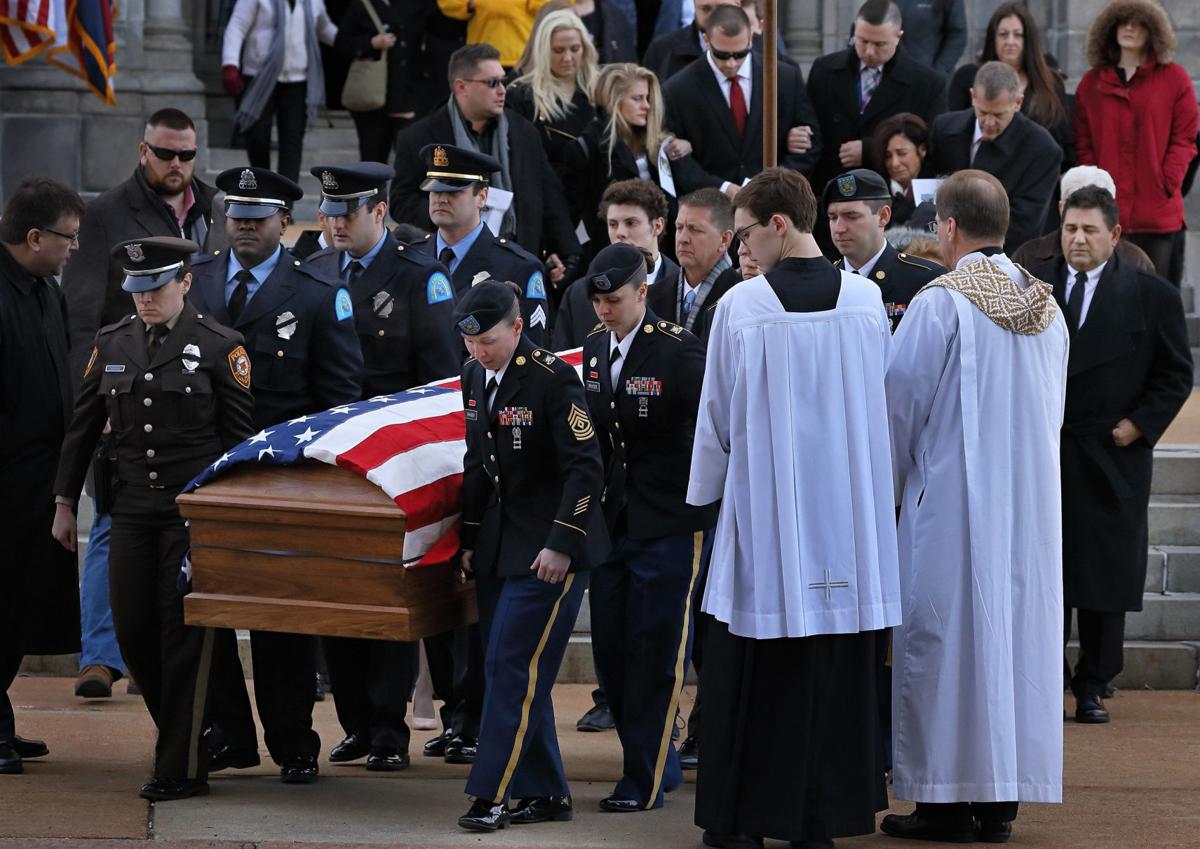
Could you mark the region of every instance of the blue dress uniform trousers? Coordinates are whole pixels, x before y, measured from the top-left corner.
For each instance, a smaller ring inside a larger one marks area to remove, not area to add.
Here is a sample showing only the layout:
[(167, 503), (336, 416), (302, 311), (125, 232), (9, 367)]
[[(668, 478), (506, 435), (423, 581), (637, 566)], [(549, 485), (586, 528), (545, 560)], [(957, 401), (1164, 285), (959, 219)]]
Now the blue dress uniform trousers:
[(485, 694), (478, 749), (465, 791), (473, 797), (497, 802), (534, 797), (570, 795), (558, 745), (551, 693), (576, 619), (589, 573), (569, 573), (561, 583), (549, 584), (533, 576), (510, 577), (480, 576), (476, 579), (481, 629), (485, 647)]

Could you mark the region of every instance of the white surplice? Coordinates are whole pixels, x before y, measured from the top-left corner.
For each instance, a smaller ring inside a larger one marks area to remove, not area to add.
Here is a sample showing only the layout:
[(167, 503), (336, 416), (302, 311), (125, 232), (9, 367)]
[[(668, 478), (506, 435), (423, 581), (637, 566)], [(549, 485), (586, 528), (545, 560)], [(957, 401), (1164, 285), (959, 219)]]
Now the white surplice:
[[(894, 791), (896, 798), (924, 802), (1061, 801), (1063, 678), (1059, 435), (1063, 414), (1069, 336), (1062, 315), (1044, 312), (1048, 327), (1028, 336), (1002, 328), (960, 292), (931, 285), (912, 300), (895, 337), (887, 380), (900, 517), (899, 540), (904, 623), (894, 631), (893, 676)], [(959, 265), (1010, 278), (1028, 291), (1028, 278), (1003, 255), (992, 257), (990, 271), (976, 253)], [(988, 309), (1010, 309), (1016, 298), (989, 298)]]
[(878, 286), (843, 271), (836, 309), (817, 312), (787, 312), (764, 277), (751, 278), (730, 290), (718, 304), (710, 336), (691, 467), (688, 502), (697, 506), (722, 500), (702, 609), (728, 625), (734, 635), (757, 639), (855, 633), (888, 627), (899, 623), (899, 588), (890, 454), (884, 380), (891, 337)]

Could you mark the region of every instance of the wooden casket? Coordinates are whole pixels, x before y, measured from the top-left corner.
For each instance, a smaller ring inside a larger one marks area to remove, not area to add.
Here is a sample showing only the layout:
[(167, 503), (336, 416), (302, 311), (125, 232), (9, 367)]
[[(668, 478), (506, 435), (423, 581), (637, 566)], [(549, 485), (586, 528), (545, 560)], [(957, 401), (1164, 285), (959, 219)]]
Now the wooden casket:
[(247, 466), (233, 468), (220, 478), (178, 498), (181, 514), (190, 522), (192, 590), (184, 599), (185, 621), (192, 625), (408, 641), (424, 638), (476, 620), (474, 589), (459, 580), (457, 568), (450, 564), (405, 568), (402, 561), (406, 515), (384, 492), (363, 477), (339, 467), (311, 461), (289, 466)]

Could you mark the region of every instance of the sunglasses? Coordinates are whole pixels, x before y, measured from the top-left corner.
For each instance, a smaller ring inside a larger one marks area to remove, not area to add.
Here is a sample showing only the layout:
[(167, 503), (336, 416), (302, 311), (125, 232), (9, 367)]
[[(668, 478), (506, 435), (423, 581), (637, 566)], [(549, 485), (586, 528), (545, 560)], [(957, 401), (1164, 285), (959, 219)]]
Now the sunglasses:
[(464, 79), (465, 82), (472, 82), (486, 85), (490, 89), (494, 89), (502, 87), (504, 84), (504, 77), (494, 77), (496, 78), (482, 79)]
[(718, 61), (742, 60), (752, 52), (750, 48), (738, 51), (734, 51), (730, 52), (718, 50), (714, 48), (709, 48), (714, 59)]
[(157, 158), (165, 162), (169, 162), (177, 157), (182, 162), (189, 162), (196, 158), (197, 153), (197, 149), (179, 150), (154, 146), (147, 143), (146, 145), (150, 151), (152, 151)]

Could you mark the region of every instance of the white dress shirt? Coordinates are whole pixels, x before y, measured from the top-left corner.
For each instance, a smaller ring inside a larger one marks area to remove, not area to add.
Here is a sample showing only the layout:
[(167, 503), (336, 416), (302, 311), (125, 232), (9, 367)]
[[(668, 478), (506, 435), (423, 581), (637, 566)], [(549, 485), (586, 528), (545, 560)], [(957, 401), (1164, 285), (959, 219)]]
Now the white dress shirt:
[(619, 349), (621, 354), (620, 358), (610, 364), (610, 374), (611, 384), (615, 392), (618, 388), (618, 380), (619, 376), (637, 332), (645, 318), (644, 311), (638, 322), (630, 332), (623, 339), (618, 342), (614, 333), (609, 333), (610, 344), (609, 348), (610, 352), (609, 356), (611, 361), (613, 351)]
[(496, 388), (487, 395), (487, 413), (490, 418), (493, 411), (493, 406), (499, 387), (508, 368), (511, 363), (511, 359), (498, 371), (494, 371), (485, 369), (485, 392), (489, 381), (494, 378), (496, 382)]
[[(1108, 261), (1087, 272), (1087, 278), (1084, 287), (1083, 301), (1078, 326), (1082, 327), (1085, 321), (1100, 277)], [(1068, 303), (1073, 289), (1076, 284), (1075, 280), (1078, 270), (1072, 267), (1068, 261), (1067, 268), (1065, 296), (1064, 300)]]
[[(741, 87), (747, 110), (747, 122), (749, 118), (752, 90), (752, 52), (745, 57), (737, 73), (736, 81)], [(714, 74), (728, 108), (730, 101), (730, 88), (734, 81), (725, 76), (715, 63), (710, 52), (705, 51), (706, 60)], [(720, 188), (723, 193), (733, 184), (725, 180)]]
[(970, 155), (970, 161), (973, 166), (973, 164), (980, 145), (983, 140), (983, 134), (977, 119), (974, 124), (974, 132), (972, 140)]
[(851, 273), (854, 273), (866, 278), (870, 278), (871, 272), (887, 247), (886, 239), (879, 251), (866, 262), (862, 267), (857, 269), (853, 267), (848, 257), (844, 257), (844, 262), (845, 270)]

